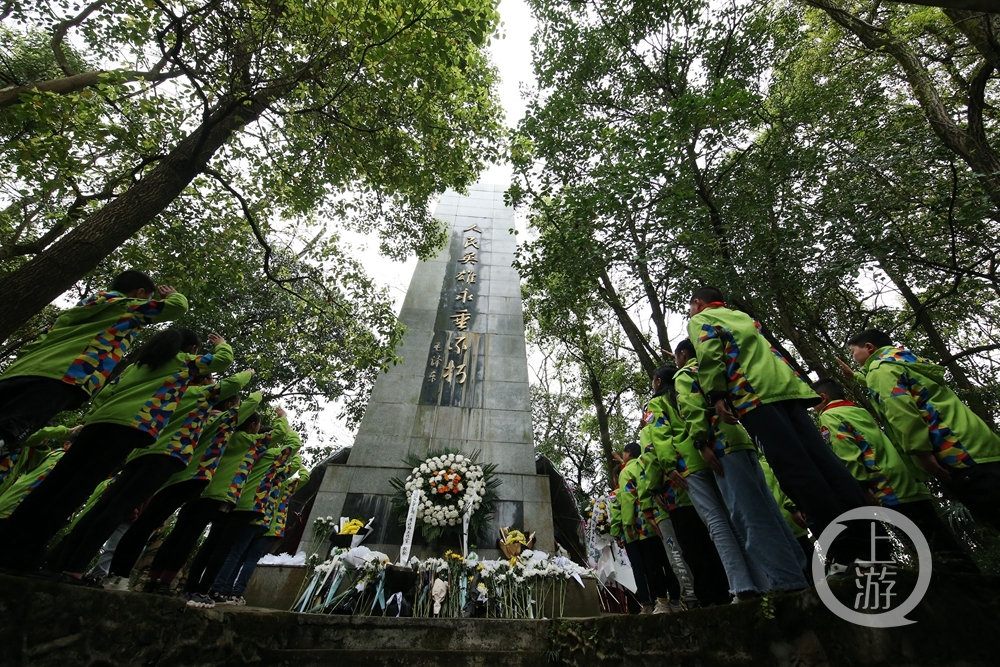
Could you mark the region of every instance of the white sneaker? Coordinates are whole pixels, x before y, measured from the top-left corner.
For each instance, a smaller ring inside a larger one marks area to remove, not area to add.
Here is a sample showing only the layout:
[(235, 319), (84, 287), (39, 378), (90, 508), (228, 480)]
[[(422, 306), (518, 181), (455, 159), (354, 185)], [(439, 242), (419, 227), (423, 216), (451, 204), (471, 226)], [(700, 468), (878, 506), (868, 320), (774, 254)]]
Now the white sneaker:
[(655, 609), (654, 605), (650, 604), (646, 604), (648, 605), (643, 605), (640, 614), (653, 614)]
[(105, 590), (125, 591), (129, 591), (129, 580), (127, 577), (115, 576), (108, 576), (102, 583)]

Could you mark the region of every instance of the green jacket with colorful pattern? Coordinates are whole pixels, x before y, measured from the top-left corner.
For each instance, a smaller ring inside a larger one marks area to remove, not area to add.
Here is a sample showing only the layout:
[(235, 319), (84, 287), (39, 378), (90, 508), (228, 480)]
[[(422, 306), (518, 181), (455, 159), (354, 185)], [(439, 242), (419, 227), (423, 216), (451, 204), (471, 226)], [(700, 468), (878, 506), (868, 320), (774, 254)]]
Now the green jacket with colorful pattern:
[(37, 467), (30, 471), (20, 475), (0, 496), (0, 519), (6, 519), (27, 496), (42, 483), (65, 453), (63, 449), (57, 448), (47, 454)]
[[(235, 454), (242, 453), (242, 456), (224, 456), (209, 485), (202, 493), (202, 497), (219, 500), (235, 506), (239, 503), (246, 488), (254, 489), (266, 472), (273, 458), (279, 454), (281, 449), (280, 445), (289, 434), (288, 420), (283, 418), (276, 420), (271, 431), (267, 433), (254, 435), (241, 431), (236, 431), (230, 439), (227, 449)], [(270, 449), (271, 458), (258, 468), (257, 464)], [(260, 472), (251, 480), (250, 475), (256, 469)]]
[(21, 349), (17, 359), (1, 374), (3, 379), (22, 376), (33, 376), (51, 378), (79, 387), (90, 396), (94, 396), (104, 385), (114, 368), (129, 350), (142, 328), (152, 323), (171, 321), (183, 314), (188, 308), (187, 298), (177, 292), (161, 300), (146, 300), (131, 298), (115, 291), (103, 291), (80, 301), (76, 306), (61, 313), (41, 337)]
[(252, 373), (244, 371), (207, 386), (192, 386), (187, 389), (178, 404), (173, 416), (154, 444), (148, 447), (135, 450), (128, 457), (128, 461), (147, 455), (164, 455), (179, 459), (186, 466), (192, 462), (196, 448), (200, 441), (202, 431), (211, 418), (212, 406), (236, 395), (252, 378)]
[[(679, 488), (670, 480), (669, 473), (673, 470), (678, 470), (679, 461), (682, 457), (675, 446), (675, 442), (685, 440), (686, 434), (684, 424), (670, 403), (667, 395), (663, 394), (650, 400), (643, 417), (645, 425), (640, 433), (640, 443), (644, 451), (640, 458), (644, 473), (639, 487), (640, 501), (644, 508), (655, 505), (664, 515), (678, 507), (690, 506), (691, 502), (685, 489)], [(697, 457), (696, 461), (700, 461), (703, 468), (707, 465), (696, 451)], [(690, 471), (687, 461), (682, 464)]]
[(131, 427), (157, 438), (171, 420), (181, 400), (195, 377), (226, 370), (233, 363), (233, 350), (228, 344), (219, 344), (211, 354), (199, 355), (180, 353), (172, 360), (155, 369), (149, 367), (133, 365), (123, 371), (95, 400), (92, 408), (85, 418), (85, 423), (110, 423)]
[(293, 431), (289, 431), (282, 439), (272, 439), (271, 446), (255, 464), (254, 469), (248, 477), (247, 483), (235, 509), (239, 511), (248, 511), (263, 514), (265, 510), (275, 484), (279, 481), (281, 473), (286, 467), (290, 465), (293, 457), (298, 461), (296, 471), (301, 465), (301, 460), (298, 456), (298, 451), (301, 447), (301, 438)]
[[(20, 476), (31, 472), (41, 465), (55, 449), (59, 449), (69, 434), (71, 428), (64, 426), (54, 426), (40, 429), (26, 439), (21, 448), (12, 452), (0, 462), (0, 494), (13, 485)], [(51, 446), (46, 442), (50, 440), (56, 441)]]
[(922, 452), (933, 452), (941, 465), (947, 468), (962, 469), (981, 463), (1000, 461), (1000, 438), (947, 387), (944, 381), (945, 369), (903, 348), (882, 347), (869, 357), (864, 366), (865, 381), (873, 403), (890, 439), (903, 453), (912, 455)]
[(629, 543), (644, 539), (655, 533), (653, 528), (647, 524), (638, 496), (638, 485), (643, 472), (641, 462), (639, 458), (628, 461), (623, 467), (619, 476), (619, 486), (617, 494), (621, 515), (621, 523), (625, 541)]
[(713, 450), (717, 458), (735, 451), (755, 449), (753, 443), (745, 429), (739, 424), (731, 425), (724, 422), (715, 414), (714, 406), (708, 404), (698, 381), (698, 363), (696, 359), (692, 359), (676, 374), (674, 380), (679, 414), (687, 425), (689, 437), (693, 443), (714, 442)]
[[(222, 461), (227, 455), (229, 441), (238, 426), (255, 413), (263, 399), (262, 392), (253, 392), (237, 406), (225, 411), (213, 411), (206, 426), (202, 429), (197, 446), (187, 467), (170, 478), (162, 488), (182, 482), (199, 480), (211, 482), (217, 469), (222, 465)], [(233, 451), (229, 454), (225, 468), (234, 474), (246, 452)]]
[(788, 400), (803, 400), (811, 406), (819, 402), (819, 398), (780, 354), (761, 334), (759, 324), (746, 314), (719, 306), (713, 306), (692, 317), (688, 325), (689, 337), (695, 346), (699, 368), (698, 377), (701, 388), (711, 405), (721, 399), (728, 399), (740, 418), (759, 405)]
[(915, 478), (896, 449), (878, 426), (869, 412), (847, 400), (830, 402), (820, 415), (821, 431), (837, 456), (842, 459), (854, 478), (869, 487), (882, 506), (891, 507), (904, 503), (931, 499), (931, 494), (923, 483)]

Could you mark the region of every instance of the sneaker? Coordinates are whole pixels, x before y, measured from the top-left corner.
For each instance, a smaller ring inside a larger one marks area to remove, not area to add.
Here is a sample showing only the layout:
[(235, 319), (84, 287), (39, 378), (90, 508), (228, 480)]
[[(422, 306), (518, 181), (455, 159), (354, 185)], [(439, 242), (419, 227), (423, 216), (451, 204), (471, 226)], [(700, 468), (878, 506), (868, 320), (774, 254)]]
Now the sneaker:
[(230, 605), (230, 597), (222, 594), (216, 591), (210, 590), (207, 596), (214, 601), (216, 605)]
[(233, 596), (229, 599), (231, 599), (233, 605), (238, 606), (246, 606), (246, 600), (241, 596)]
[(103, 587), (105, 590), (124, 591), (129, 591), (129, 580), (127, 577), (115, 576), (108, 576), (103, 581)]
[(641, 609), (640, 614), (653, 614), (655, 608), (653, 604), (644, 604)]
[(832, 561), (827, 564), (825, 579), (828, 581), (845, 578), (852, 574), (853, 567)]
[(187, 600), (186, 607), (210, 609), (215, 607), (216, 603), (211, 597), (204, 595), (196, 593), (192, 594), (186, 594)]
[(684, 611), (684, 608), (681, 602), (677, 600), (672, 600), (665, 603), (659, 599), (654, 606), (653, 614), (672, 614)]

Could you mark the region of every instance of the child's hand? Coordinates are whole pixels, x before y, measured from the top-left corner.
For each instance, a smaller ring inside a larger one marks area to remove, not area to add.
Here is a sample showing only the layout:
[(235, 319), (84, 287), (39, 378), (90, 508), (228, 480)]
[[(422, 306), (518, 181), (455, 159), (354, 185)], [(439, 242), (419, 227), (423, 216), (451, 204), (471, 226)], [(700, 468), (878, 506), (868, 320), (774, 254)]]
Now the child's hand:
[(719, 460), (716, 456), (711, 446), (704, 446), (699, 451), (702, 457), (710, 469), (717, 475), (724, 478), (724, 470)]
[(79, 425), (73, 427), (69, 429), (69, 434), (73, 434), (77, 433), (82, 430), (84, 426), (83, 424), (79, 424)]
[(915, 455), (922, 468), (937, 479), (943, 483), (950, 484), (952, 481), (950, 474), (937, 460), (933, 452), (920, 452)]
[(216, 333), (210, 333), (208, 337), (209, 342), (214, 346), (218, 346), (218, 345), (226, 343), (226, 340), (220, 335)]
[(724, 399), (720, 399), (715, 402), (715, 407), (716, 413), (725, 423), (733, 425), (740, 423), (738, 419), (730, 410), (726, 400)]
[(157, 285), (157, 290), (161, 297), (166, 297), (177, 292), (177, 290), (170, 286), (166, 285)]
[(835, 359), (841, 371), (848, 380), (854, 380), (854, 371), (852, 367), (838, 357), (835, 356)]
[(279, 406), (276, 410), (276, 415), (279, 419), (281, 418), (285, 418), (288, 414), (281, 408)]
[(684, 477), (677, 471), (673, 469), (668, 475), (675, 485), (685, 490), (689, 487), (688, 483)]
[(804, 529), (808, 529), (808, 524), (805, 515), (801, 511), (797, 511), (790, 514), (792, 519), (795, 524)]

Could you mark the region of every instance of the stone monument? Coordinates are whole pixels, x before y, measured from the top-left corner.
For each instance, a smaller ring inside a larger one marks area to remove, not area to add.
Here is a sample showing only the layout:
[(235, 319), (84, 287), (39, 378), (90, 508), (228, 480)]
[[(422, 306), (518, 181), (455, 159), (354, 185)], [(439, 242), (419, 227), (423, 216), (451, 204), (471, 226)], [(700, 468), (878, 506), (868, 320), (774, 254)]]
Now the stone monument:
[[(364, 544), (397, 559), (404, 531), (391, 507), (392, 477), (406, 478), (411, 469), (403, 462), (408, 453), (424, 458), (429, 451), (453, 448), (469, 454), (480, 449), (480, 462), (497, 464), (500, 500), (488, 531), (468, 538), (484, 559), (498, 556), (495, 544), (499, 527), (514, 526), (536, 532), (536, 548), (551, 553), (554, 549), (552, 511), (548, 478), (535, 473), (526, 349), (519, 277), (512, 266), (515, 249), (513, 210), (504, 205), (501, 186), (475, 185), (465, 197), (451, 191), (443, 195), (434, 215), (451, 227), (449, 242), (436, 258), (417, 264), (399, 318), (407, 328), (400, 351), (403, 361), (378, 377), (347, 463), (329, 466), (317, 495), (302, 543), (308, 553), (325, 552), (326, 546), (312, 543), (312, 518), (326, 516), (375, 517), (374, 531)], [(441, 556), (446, 547), (458, 551), (459, 539), (443, 538), (428, 546), (417, 531), (411, 553), (419, 557)]]

